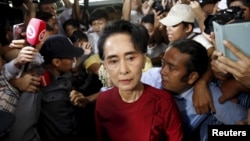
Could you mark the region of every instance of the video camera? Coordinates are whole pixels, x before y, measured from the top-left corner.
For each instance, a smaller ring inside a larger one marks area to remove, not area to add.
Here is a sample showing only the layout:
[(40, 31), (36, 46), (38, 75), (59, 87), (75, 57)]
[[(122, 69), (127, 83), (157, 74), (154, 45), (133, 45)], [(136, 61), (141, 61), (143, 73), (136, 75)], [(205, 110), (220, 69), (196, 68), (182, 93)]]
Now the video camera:
[(208, 34), (209, 34), (214, 31), (213, 26), (213, 21), (214, 21), (221, 25), (224, 25), (233, 20), (239, 20), (244, 19), (244, 9), (242, 9), (239, 7), (234, 6), (223, 10), (221, 10), (217, 13), (213, 15), (208, 15), (208, 16), (205, 20), (204, 22), (205, 28), (204, 32)]

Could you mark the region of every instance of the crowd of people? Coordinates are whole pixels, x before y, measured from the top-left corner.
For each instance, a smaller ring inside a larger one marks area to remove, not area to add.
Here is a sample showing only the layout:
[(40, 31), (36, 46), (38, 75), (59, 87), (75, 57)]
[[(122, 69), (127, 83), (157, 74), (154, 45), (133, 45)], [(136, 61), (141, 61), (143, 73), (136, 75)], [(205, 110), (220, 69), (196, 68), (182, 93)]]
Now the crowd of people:
[[(240, 50), (229, 40), (223, 41), (224, 45), (236, 56), (237, 60), (232, 60), (216, 48), (216, 36), (207, 23), (209, 18), (222, 10), (237, 6), (241, 13), (223, 24), (235, 24), (231, 21), (250, 22), (250, 0), (205, 0), (199, 1), (185, 0), (123, 0), (122, 11), (114, 6), (105, 6), (89, 11), (76, 0), (72, 3), (68, 0), (61, 0), (64, 9), (58, 11), (58, 0), (24, 0), (20, 2), (13, 0), (11, 6), (8, 1), (0, 2), (0, 89), (0, 140), (7, 141), (75, 141), (81, 140), (96, 141), (208, 141), (208, 125), (250, 125), (250, 119), (250, 57)], [(16, 39), (13, 30), (15, 24), (23, 23), (26, 27), (32, 18), (40, 19), (46, 23), (45, 33), (40, 42), (34, 45), (28, 44), (25, 30), (20, 31), (20, 38)]]

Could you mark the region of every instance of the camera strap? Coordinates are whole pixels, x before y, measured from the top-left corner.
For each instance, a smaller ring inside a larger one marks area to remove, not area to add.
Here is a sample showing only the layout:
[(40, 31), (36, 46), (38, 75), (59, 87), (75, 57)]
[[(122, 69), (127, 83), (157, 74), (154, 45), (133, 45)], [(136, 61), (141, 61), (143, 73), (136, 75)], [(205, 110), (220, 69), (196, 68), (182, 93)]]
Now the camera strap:
[(200, 34), (198, 33), (192, 32), (194, 33), (190, 33), (194, 35), (190, 35), (192, 36), (187, 39), (192, 39), (198, 35)]

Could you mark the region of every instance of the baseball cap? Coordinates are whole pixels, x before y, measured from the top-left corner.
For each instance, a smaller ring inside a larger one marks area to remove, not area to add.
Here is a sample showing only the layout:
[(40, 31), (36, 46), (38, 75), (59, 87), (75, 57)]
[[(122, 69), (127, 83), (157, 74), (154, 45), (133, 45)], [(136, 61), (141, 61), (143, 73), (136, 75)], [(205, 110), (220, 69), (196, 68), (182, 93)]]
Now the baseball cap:
[(178, 24), (182, 22), (194, 23), (195, 21), (196, 14), (195, 13), (191, 7), (189, 5), (185, 4), (175, 4), (170, 10), (166, 17), (159, 21), (164, 25), (167, 26), (173, 26)]
[(45, 41), (42, 46), (40, 50), (40, 52), (44, 59), (45, 63), (50, 63), (52, 59), (57, 58), (69, 58), (80, 57), (83, 53), (83, 49), (82, 49), (78, 47), (73, 46), (73, 45), (69, 38), (65, 37), (67, 36), (56, 34), (58, 35), (52, 35), (48, 38)]

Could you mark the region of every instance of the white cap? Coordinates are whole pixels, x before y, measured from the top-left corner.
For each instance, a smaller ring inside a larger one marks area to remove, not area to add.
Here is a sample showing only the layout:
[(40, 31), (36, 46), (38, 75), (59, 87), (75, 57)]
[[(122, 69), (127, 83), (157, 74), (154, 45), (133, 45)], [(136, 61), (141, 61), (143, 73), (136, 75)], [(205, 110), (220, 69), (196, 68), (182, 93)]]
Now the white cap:
[(160, 20), (161, 23), (166, 26), (173, 26), (178, 24), (182, 22), (194, 23), (195, 21), (196, 15), (192, 8), (189, 5), (185, 4), (175, 4), (170, 10), (166, 17)]

